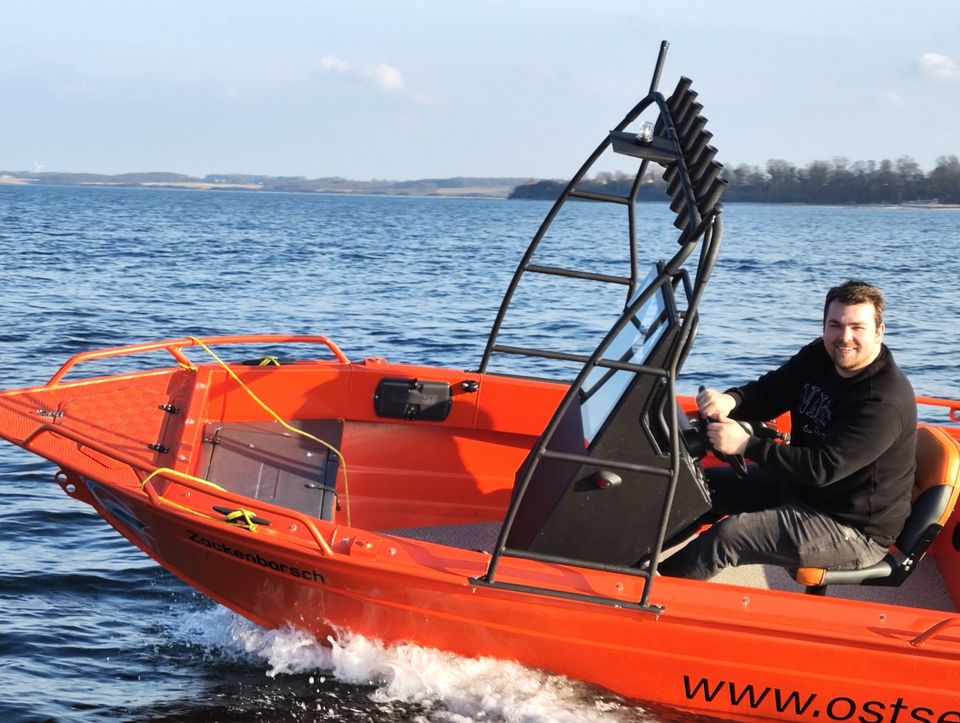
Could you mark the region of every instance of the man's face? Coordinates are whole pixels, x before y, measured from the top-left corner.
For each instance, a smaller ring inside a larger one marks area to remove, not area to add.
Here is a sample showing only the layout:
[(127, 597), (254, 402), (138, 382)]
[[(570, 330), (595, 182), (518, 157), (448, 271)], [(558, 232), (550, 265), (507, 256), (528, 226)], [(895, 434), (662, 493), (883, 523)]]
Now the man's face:
[(879, 354), (884, 330), (884, 324), (877, 325), (874, 305), (870, 302), (858, 304), (846, 305), (838, 301), (832, 301), (828, 307), (824, 326), (823, 340), (826, 350), (836, 367), (838, 374), (844, 377), (852, 377), (875, 360)]

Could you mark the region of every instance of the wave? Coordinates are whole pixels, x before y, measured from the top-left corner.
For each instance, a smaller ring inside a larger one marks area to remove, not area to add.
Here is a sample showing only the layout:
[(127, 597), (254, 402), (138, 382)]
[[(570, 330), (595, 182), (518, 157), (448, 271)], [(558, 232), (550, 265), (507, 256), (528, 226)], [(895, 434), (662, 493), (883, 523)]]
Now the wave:
[(319, 709), (328, 704), (325, 689), (340, 682), (364, 691), (369, 701), (383, 710), (416, 715), (408, 720), (466, 723), (473, 721), (523, 721), (527, 723), (606, 723), (654, 720), (647, 711), (626, 701), (574, 681), (492, 658), (470, 659), (410, 644), (388, 646), (360, 635), (343, 633), (322, 643), (306, 632), (291, 627), (266, 631), (221, 607), (190, 612), (170, 622), (170, 633), (200, 650), (202, 657), (265, 667), (266, 677), (305, 676), (306, 685), (314, 691)]

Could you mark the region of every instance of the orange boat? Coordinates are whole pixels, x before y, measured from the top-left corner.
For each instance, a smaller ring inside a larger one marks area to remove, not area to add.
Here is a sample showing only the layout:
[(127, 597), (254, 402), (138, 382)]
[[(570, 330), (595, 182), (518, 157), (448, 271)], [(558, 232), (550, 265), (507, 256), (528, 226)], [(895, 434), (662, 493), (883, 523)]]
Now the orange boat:
[[(660, 557), (697, 530), (710, 505), (701, 467), (720, 462), (704, 449), (692, 420), (696, 405), (676, 392), (677, 375), (696, 335), (699, 305), (720, 248), (723, 180), (695, 93), (685, 77), (668, 98), (657, 89), (667, 46), (663, 44), (649, 92), (603, 140), (554, 204), (513, 277), (477, 371), (389, 363), (381, 357), (352, 361), (326, 337), (268, 335), (169, 340), (74, 355), (45, 385), (0, 393), (0, 436), (58, 465), (55, 480), (69, 495), (89, 504), (127, 539), (189, 585), (259, 625), (303, 627), (321, 639), (349, 630), (389, 643), (410, 642), (459, 654), (509, 659), (598, 685), (629, 698), (711, 715), (742, 719), (960, 722), (960, 430), (960, 401), (919, 398), (918, 403), (944, 419), (921, 427), (915, 500), (907, 528), (883, 563), (852, 572), (742, 568), (705, 582), (655, 576)], [(569, 288), (615, 290), (619, 314), (592, 351), (543, 348), (550, 335), (509, 325), (516, 293), (539, 284), (557, 299), (575, 299)], [(551, 255), (551, 228), (566, 201), (577, 198), (623, 207), (627, 221), (626, 274), (589, 270)], [(637, 199), (651, 164), (664, 166), (678, 242), (671, 257), (640, 271)], [(583, 189), (583, 177), (607, 151), (636, 158), (638, 171), (626, 197)], [(494, 361), (520, 362), (523, 374), (494, 371)], [(789, 433), (789, 419), (771, 420), (771, 430)], [(254, 359), (225, 361), (217, 352), (248, 355)], [(109, 373), (77, 374), (106, 364)], [(512, 341), (523, 330), (531, 341)]]

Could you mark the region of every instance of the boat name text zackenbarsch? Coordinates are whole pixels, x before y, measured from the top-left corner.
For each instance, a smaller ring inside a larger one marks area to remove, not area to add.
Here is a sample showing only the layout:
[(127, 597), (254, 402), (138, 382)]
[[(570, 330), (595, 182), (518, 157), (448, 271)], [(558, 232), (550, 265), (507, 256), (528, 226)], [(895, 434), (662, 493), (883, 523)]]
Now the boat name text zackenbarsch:
[(316, 570), (304, 570), (297, 567), (267, 559), (256, 553), (245, 552), (222, 542), (209, 539), (191, 530), (187, 530), (190, 541), (232, 556), (244, 559), (251, 563), (255, 563), (281, 573), (287, 574), (303, 580), (321, 583), (325, 582), (323, 575)]

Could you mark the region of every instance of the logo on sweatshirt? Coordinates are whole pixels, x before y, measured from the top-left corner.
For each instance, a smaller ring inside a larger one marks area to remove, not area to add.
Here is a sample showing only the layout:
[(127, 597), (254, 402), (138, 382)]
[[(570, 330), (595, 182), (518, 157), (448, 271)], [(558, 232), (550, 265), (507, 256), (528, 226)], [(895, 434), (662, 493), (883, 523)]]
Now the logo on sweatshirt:
[(825, 436), (825, 429), (831, 419), (831, 398), (817, 385), (806, 383), (803, 388), (799, 410), (802, 415), (808, 420), (803, 426), (803, 431), (821, 437)]

